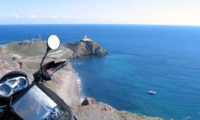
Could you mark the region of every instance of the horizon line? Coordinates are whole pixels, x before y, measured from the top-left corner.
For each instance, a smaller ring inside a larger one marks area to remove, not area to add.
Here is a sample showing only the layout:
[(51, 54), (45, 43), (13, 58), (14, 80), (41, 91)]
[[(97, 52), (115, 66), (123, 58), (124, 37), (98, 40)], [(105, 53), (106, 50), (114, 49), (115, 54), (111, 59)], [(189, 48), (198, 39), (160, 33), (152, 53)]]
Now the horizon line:
[(49, 24), (43, 23), (17, 23), (11, 24), (13, 23), (9, 24), (1, 24), (0, 22), (0, 26), (7, 25), (128, 25), (143, 26), (180, 26), (181, 28), (181, 26), (185, 27), (183, 26), (190, 27), (200, 27), (200, 25), (182, 25), (180, 24), (181, 25), (177, 24), (131, 24), (127, 23), (129, 24), (123, 23), (122, 24), (116, 23), (47, 23)]

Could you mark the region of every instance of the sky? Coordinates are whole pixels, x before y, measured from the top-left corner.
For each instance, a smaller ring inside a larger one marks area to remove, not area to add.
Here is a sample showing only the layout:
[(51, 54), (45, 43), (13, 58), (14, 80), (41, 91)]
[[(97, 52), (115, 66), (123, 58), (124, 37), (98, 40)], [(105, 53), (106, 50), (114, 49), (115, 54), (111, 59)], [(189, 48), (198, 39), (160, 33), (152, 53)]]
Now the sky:
[(200, 0), (0, 0), (0, 24), (144, 24), (173, 25), (200, 25)]

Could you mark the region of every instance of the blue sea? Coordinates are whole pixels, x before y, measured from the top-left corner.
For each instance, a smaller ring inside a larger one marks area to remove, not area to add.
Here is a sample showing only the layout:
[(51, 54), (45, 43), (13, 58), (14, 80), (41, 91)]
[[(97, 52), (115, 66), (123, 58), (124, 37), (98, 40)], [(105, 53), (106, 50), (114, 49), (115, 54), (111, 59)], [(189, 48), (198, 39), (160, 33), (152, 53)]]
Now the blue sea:
[[(38, 38), (39, 34), (43, 39), (47, 39), (50, 34), (57, 34), (63, 43), (68, 42), (78, 41), (85, 35), (95, 40), (110, 53), (105, 57), (86, 57), (81, 59), (73, 60), (72, 64), (81, 79), (82, 92), (84, 96), (89, 96), (93, 97), (98, 101), (102, 101), (111, 105), (120, 110), (125, 110), (145, 115), (162, 117), (167, 120), (171, 119), (178, 120), (187, 119), (196, 120), (200, 120), (200, 27), (184, 26), (170, 26), (126, 25), (0, 25), (0, 44), (5, 44), (12, 41), (19, 41), (27, 39)], [(153, 90), (157, 92), (156, 96), (147, 94), (147, 90)]]

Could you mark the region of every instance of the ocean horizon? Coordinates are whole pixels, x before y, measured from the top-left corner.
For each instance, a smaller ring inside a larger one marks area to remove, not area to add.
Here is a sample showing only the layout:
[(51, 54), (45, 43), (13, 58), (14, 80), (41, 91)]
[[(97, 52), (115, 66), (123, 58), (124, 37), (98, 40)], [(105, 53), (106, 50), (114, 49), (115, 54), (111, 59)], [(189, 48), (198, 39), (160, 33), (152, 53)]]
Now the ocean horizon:
[[(109, 104), (119, 110), (125, 110), (150, 116), (157, 116), (167, 120), (170, 119), (178, 120), (188, 118), (194, 120), (199, 120), (200, 118), (200, 69), (200, 33), (200, 26), (170, 26), (148, 25), (86, 25), (63, 25), (0, 25), (0, 45), (6, 44), (15, 41), (29, 40), (31, 39), (40, 37), (45, 40), (52, 34), (58, 35), (62, 43), (78, 41), (86, 35), (97, 42), (108, 51), (109, 55), (104, 57), (86, 57), (79, 59), (72, 60), (72, 65), (78, 74), (79, 75), (82, 88), (82, 92), (84, 96), (89, 96), (94, 97), (97, 101), (101, 101)], [(157, 94), (153, 96), (146, 93), (149, 90), (155, 90)]]

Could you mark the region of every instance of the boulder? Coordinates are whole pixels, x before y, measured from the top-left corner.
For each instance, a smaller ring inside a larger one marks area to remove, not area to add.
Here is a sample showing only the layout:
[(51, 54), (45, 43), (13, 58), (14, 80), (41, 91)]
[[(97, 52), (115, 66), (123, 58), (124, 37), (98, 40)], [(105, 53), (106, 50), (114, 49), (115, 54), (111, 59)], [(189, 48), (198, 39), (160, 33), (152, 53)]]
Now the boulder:
[(96, 56), (106, 56), (108, 54), (106, 50), (104, 49), (99, 49), (95, 52)]
[(115, 111), (112, 107), (108, 105), (104, 105), (102, 109), (100, 110), (105, 111), (114, 112)]
[(94, 98), (88, 97), (86, 97), (83, 101), (81, 105), (84, 106), (94, 104), (96, 102)]

